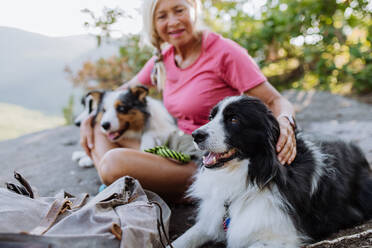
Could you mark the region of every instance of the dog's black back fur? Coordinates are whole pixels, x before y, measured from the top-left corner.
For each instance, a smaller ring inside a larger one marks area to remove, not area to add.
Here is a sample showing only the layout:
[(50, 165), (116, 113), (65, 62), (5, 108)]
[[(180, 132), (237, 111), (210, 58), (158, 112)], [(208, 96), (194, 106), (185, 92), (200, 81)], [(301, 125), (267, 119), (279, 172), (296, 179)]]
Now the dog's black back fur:
[[(372, 181), (369, 175), (369, 165), (361, 151), (355, 145), (337, 140), (323, 140), (319, 142), (320, 151), (328, 156), (325, 160), (325, 167), (322, 174), (319, 179), (318, 185), (312, 195), (309, 194), (311, 185), (311, 179), (316, 169), (313, 154), (309, 153), (309, 148), (302, 139), (297, 139), (298, 153), (295, 160), (291, 165), (286, 167), (287, 175), (287, 179), (285, 183), (278, 183), (279, 189), (289, 203), (288, 210), (293, 213), (294, 220), (299, 229), (304, 231), (307, 235), (316, 240), (344, 228), (350, 227), (371, 218), (372, 210)], [(307, 157), (302, 155), (307, 153)]]
[[(226, 144), (238, 149), (240, 159), (250, 159), (247, 181), (257, 185), (261, 188), (270, 187), (275, 183), (288, 207), (284, 210), (291, 216), (296, 228), (312, 239), (318, 240), (338, 230), (358, 224), (372, 217), (372, 182), (369, 165), (365, 157), (359, 148), (353, 144), (334, 139), (305, 138), (301, 132), (296, 132), (297, 148), (297, 154), (295, 160), (289, 165), (282, 166), (278, 161), (275, 147), (280, 134), (278, 122), (271, 112), (260, 100), (249, 97), (242, 97), (226, 106), (224, 110), (224, 125), (229, 135), (226, 139)], [(314, 173), (320, 173), (318, 182), (313, 193), (311, 193), (314, 186), (312, 180)], [(324, 165), (317, 163), (316, 150), (324, 155)], [(228, 120), (232, 115), (240, 121), (232, 126)], [(219, 104), (211, 111), (211, 115), (218, 110)]]

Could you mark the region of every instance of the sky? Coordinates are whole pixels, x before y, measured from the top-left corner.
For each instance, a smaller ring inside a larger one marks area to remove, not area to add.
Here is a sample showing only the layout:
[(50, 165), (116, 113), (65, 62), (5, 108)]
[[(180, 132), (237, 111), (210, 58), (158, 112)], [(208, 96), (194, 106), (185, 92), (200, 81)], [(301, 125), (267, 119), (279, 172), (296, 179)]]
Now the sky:
[[(91, 20), (88, 14), (80, 12), (82, 9), (87, 8), (93, 11), (97, 16), (101, 16), (103, 8), (107, 7), (111, 8), (118, 7), (124, 10), (134, 18), (130, 19), (121, 18), (119, 23), (111, 27), (119, 31), (113, 35), (119, 37), (124, 33), (136, 33), (140, 32), (142, 25), (142, 21), (138, 13), (142, 0), (0, 0), (0, 26), (12, 27), (53, 37), (77, 35), (91, 33), (95, 34), (95, 30), (89, 30), (84, 27), (84, 22)], [(247, 11), (252, 10), (256, 11), (261, 6), (266, 3), (266, 0), (251, 0), (244, 6)], [(370, 0), (369, 9), (372, 10), (372, 0)]]
[(84, 34), (90, 33), (94, 33), (94, 30), (87, 30), (84, 26), (84, 22), (91, 21), (89, 15), (81, 12), (82, 9), (87, 8), (91, 10), (98, 16), (100, 16), (104, 7), (112, 8), (117, 7), (121, 8), (134, 17), (133, 19), (124, 21), (113, 27), (124, 33), (138, 33), (142, 26), (142, 21), (136, 10), (140, 8), (141, 0), (0, 0), (0, 26), (12, 27), (52, 37), (59, 37)]

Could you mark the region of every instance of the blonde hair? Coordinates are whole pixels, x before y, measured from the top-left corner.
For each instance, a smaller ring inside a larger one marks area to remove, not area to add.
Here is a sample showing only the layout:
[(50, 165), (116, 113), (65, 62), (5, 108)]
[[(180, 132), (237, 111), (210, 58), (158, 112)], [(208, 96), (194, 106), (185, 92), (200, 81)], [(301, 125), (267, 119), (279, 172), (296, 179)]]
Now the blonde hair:
[[(159, 91), (161, 91), (164, 89), (166, 78), (166, 72), (165, 67), (163, 62), (162, 49), (166, 42), (162, 40), (156, 31), (154, 19), (155, 10), (158, 2), (158, 0), (143, 0), (142, 13), (143, 20), (143, 24), (142, 41), (146, 43), (155, 48), (154, 54), (156, 58), (153, 70), (151, 76), (152, 83), (156, 85)], [(201, 16), (201, 5), (199, 0), (185, 0), (190, 3), (192, 7), (190, 10), (191, 17), (194, 18), (194, 23), (195, 31), (200, 32), (202, 27)]]

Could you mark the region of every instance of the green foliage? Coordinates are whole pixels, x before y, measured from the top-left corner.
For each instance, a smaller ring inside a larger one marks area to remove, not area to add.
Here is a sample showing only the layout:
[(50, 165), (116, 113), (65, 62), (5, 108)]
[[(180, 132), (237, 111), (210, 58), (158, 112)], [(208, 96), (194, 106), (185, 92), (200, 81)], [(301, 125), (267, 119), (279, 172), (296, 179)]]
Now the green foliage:
[(280, 89), (290, 88), (307, 89), (314, 88), (343, 93), (349, 93), (355, 91), (360, 93), (372, 91), (372, 64), (371, 60), (372, 48), (372, 23), (371, 12), (367, 8), (368, 0), (296, 0), (269, 0), (252, 12), (252, 6), (257, 5), (258, 1), (250, 0), (227, 1), (217, 0), (204, 0), (204, 5), (207, 12), (206, 21), (213, 29), (227, 37), (234, 40), (247, 49), (252, 57), (256, 58), (260, 66), (270, 82)]
[(152, 54), (152, 50), (148, 47), (142, 47), (138, 44), (140, 44), (140, 36), (138, 35), (132, 35), (130, 36), (129, 36), (124, 45), (120, 47), (120, 56), (128, 58), (128, 62), (129, 67), (133, 69), (133, 73), (135, 74), (139, 72), (151, 56)]
[(63, 108), (63, 114), (65, 122), (65, 125), (69, 125), (73, 124), (73, 115), (74, 99), (73, 95), (70, 95), (69, 100), (67, 106)]

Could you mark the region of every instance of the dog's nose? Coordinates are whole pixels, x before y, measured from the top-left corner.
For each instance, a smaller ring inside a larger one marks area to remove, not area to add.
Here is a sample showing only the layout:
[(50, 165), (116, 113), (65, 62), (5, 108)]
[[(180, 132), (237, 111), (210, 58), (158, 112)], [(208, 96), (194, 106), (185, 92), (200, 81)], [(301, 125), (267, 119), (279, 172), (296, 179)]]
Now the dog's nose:
[(208, 136), (208, 133), (205, 132), (201, 130), (197, 130), (192, 133), (192, 137), (194, 138), (194, 142), (199, 143), (203, 142)]
[(109, 122), (105, 122), (101, 124), (101, 125), (104, 130), (108, 130), (110, 127), (110, 123)]
[(81, 123), (80, 121), (76, 121), (74, 122), (75, 126), (80, 127)]

